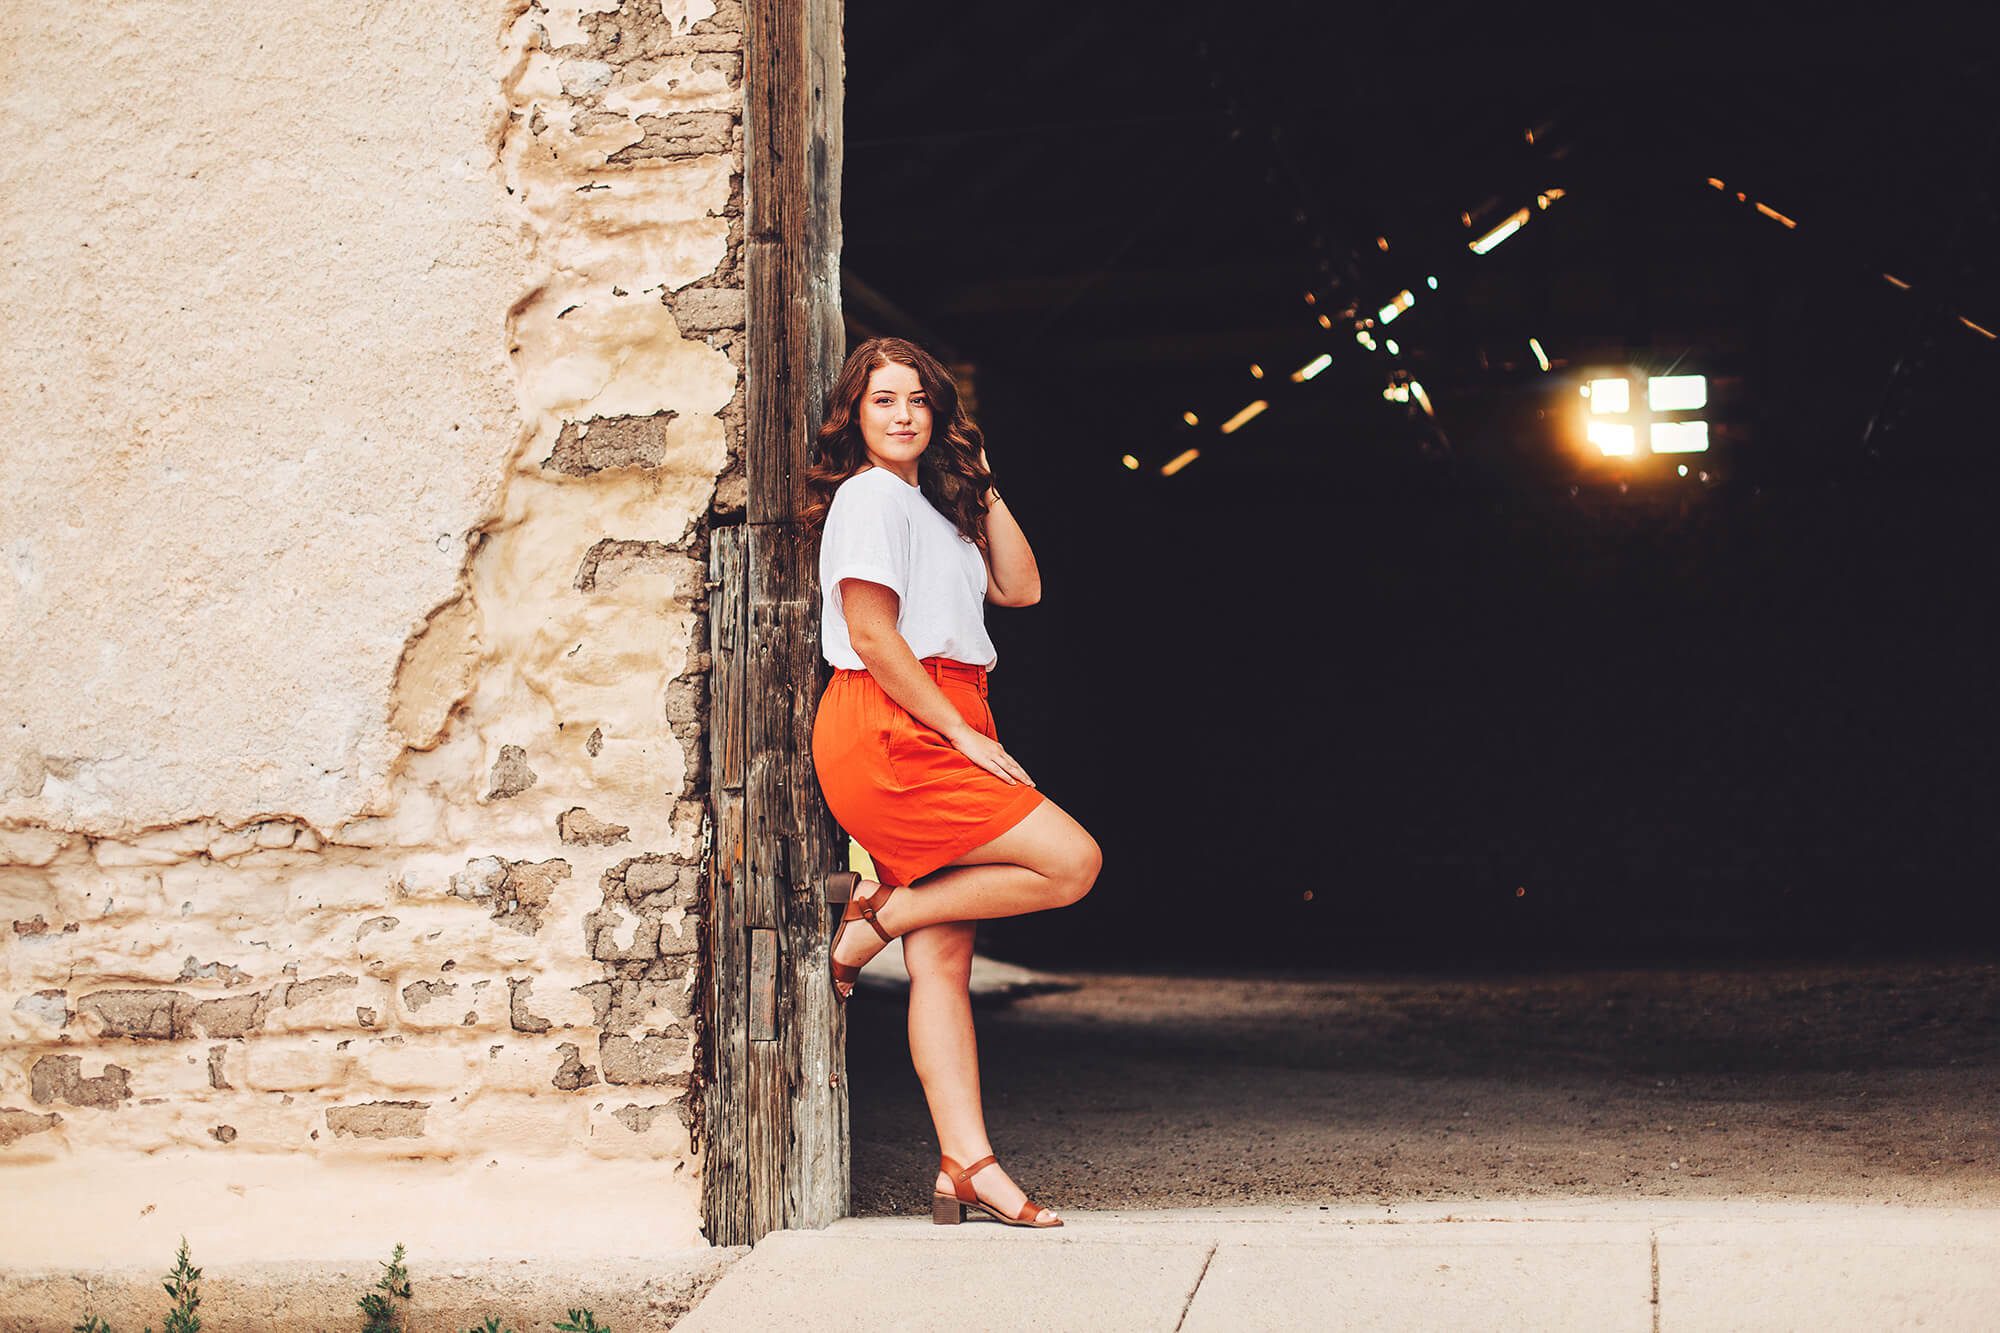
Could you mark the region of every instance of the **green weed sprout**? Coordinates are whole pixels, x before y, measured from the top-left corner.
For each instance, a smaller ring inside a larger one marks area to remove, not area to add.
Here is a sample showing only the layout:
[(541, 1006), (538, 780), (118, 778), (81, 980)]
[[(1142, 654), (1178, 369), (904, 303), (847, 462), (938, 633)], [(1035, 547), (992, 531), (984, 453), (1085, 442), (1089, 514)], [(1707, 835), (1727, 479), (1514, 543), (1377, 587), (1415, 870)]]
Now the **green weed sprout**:
[(410, 1300), (411, 1288), (404, 1263), (405, 1247), (400, 1241), (394, 1247), (391, 1260), (384, 1265), (387, 1271), (376, 1285), (376, 1290), (361, 1297), (358, 1302), (366, 1320), (362, 1333), (403, 1333), (401, 1315), (393, 1299)]

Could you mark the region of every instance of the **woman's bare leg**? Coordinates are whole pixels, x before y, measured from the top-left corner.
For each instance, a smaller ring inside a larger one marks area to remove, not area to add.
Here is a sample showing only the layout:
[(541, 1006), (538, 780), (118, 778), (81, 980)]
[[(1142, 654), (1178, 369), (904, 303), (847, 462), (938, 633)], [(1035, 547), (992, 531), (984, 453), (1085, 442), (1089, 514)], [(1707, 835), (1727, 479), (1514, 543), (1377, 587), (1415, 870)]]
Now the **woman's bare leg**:
[[(1046, 798), (1012, 828), (887, 898), (877, 918), (892, 935), (910, 932), (929, 925), (1002, 917), (1068, 905), (1081, 899), (1093, 885), (1102, 863), (1101, 849), (1088, 832), (1053, 801)], [(844, 964), (860, 965), (877, 953), (884, 943), (874, 931), (859, 926), (843, 931), (835, 957)], [(877, 882), (864, 880), (857, 897), (871, 897), (880, 891)]]
[[(922, 926), (902, 937), (911, 980), (909, 1003), (909, 1037), (913, 1064), (922, 1083), (942, 1152), (963, 1167), (993, 1152), (984, 1122), (974, 1026), (968, 990), (976, 922), (966, 921)], [(1026, 1197), (996, 1163), (974, 1173), (974, 1184), (981, 1197), (1006, 1213), (1018, 1213)], [(954, 1183), (940, 1170), (935, 1187), (938, 1192), (952, 1193)]]
[[(942, 1152), (963, 1166), (993, 1152), (984, 1121), (969, 983), (976, 919), (1016, 914), (1074, 902), (1090, 890), (1102, 861), (1095, 840), (1053, 802), (1046, 800), (1012, 829), (890, 898), (879, 915), (885, 926), (901, 936), (910, 977), (909, 1034), (913, 1065), (923, 1085)], [(981, 1197), (1004, 1213), (1016, 1214), (1027, 1196), (997, 1162), (974, 1173), (971, 1181)], [(923, 921), (922, 914), (964, 909), (964, 917)], [(941, 1193), (953, 1192), (953, 1181), (940, 1170), (935, 1187)], [(906, 897), (917, 905), (900, 916), (890, 910)], [(1043, 1209), (1037, 1219), (1051, 1221), (1054, 1210)]]

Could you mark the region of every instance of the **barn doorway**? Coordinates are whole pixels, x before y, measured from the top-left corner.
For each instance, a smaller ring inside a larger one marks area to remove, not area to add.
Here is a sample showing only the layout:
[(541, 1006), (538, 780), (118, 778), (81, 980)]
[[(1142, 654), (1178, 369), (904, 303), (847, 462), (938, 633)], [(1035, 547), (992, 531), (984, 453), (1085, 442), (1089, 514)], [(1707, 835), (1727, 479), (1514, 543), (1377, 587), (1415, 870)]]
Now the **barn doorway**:
[[(1992, 234), (1994, 157), (1973, 66), (1952, 63), (1894, 110), (1841, 94), (1919, 56), (1898, 34), (1839, 27), (1804, 55), (1775, 19), (1630, 34), (1578, 7), (1502, 24), (1469, 6), (1372, 17), (1283, 4), (1219, 20), (1209, 6), (1067, 12), (1059, 23), (884, 0), (847, 8), (842, 287), (847, 334), (903, 333), (960, 367), (1046, 581), (1040, 606), (994, 613), (993, 706), (1010, 747), (1107, 850), (1099, 886), (1075, 909), (982, 925), (981, 953), (1030, 975), (981, 1011), (982, 1072), (994, 1143), (1024, 1188), (1070, 1210), (1339, 1200), (1719, 1194), (1993, 1203), (2000, 1058), (1990, 865), (1994, 703), (1980, 684), (1980, 582), (1963, 578), (1996, 463), (1977, 446), (2000, 298), (1979, 237)], [(936, 1158), (893, 987), (862, 991), (848, 1013), (855, 1210), (918, 1209)]]

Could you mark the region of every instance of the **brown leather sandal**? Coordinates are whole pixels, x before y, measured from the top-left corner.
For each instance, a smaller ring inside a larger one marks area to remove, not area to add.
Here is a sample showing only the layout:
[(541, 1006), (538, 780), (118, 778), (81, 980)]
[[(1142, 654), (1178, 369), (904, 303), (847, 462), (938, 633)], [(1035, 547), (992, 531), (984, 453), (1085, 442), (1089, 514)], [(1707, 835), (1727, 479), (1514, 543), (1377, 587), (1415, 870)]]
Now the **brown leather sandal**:
[(933, 1220), (935, 1224), (957, 1224), (964, 1221), (967, 1207), (977, 1207), (997, 1220), (1008, 1225), (1045, 1228), (1062, 1226), (1064, 1221), (1059, 1217), (1045, 1222), (1035, 1220), (1044, 1209), (1030, 1198), (1025, 1200), (1021, 1210), (1011, 1218), (979, 1197), (970, 1179), (972, 1174), (998, 1159), (991, 1153), (962, 1168), (949, 1157), (941, 1155), (940, 1167), (954, 1182), (954, 1194), (933, 1193)]
[(824, 879), (825, 896), (828, 902), (845, 902), (845, 907), (829, 948), (829, 961), (836, 996), (843, 1000), (850, 996), (839, 988), (843, 983), (852, 989), (864, 965), (847, 965), (831, 959), (843, 932), (851, 921), (866, 920), (886, 944), (896, 938), (883, 927), (877, 918), (878, 909), (898, 887), (879, 883), (877, 891), (864, 900), (853, 897), (862, 880), (858, 871), (847, 870), (831, 872)]

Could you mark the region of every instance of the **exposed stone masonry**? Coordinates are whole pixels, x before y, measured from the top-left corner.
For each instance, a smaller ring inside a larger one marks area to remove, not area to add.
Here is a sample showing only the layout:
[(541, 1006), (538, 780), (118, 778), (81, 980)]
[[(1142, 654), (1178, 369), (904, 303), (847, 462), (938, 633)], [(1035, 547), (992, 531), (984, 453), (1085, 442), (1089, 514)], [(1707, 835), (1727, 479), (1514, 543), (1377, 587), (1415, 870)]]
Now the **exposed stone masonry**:
[[(0, 1099), (0, 1190), (9, 1163), (187, 1148), (208, 1153), (415, 1156), (480, 1162), (509, 1154), (618, 1156), (660, 1162), (692, 1199), (698, 930), (711, 828), (704, 798), (708, 525), (742, 510), (742, 12), (732, 0), (543, 0), (515, 18), (495, 55), (506, 109), (489, 164), (516, 214), (533, 281), (511, 308), (490, 311), (495, 348), (511, 367), (518, 395), (518, 447), (466, 535), (458, 583), (411, 632), (374, 723), (401, 747), (385, 783), (346, 818), (329, 824), (286, 812), (130, 828), (115, 817), (0, 822)], [(251, 763), (264, 737), (240, 738)]]

